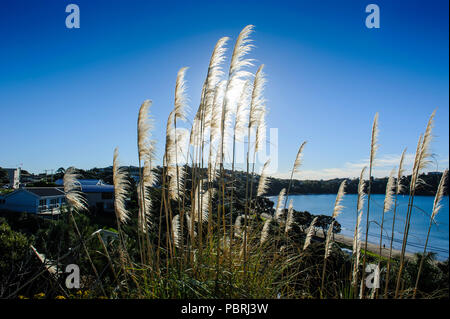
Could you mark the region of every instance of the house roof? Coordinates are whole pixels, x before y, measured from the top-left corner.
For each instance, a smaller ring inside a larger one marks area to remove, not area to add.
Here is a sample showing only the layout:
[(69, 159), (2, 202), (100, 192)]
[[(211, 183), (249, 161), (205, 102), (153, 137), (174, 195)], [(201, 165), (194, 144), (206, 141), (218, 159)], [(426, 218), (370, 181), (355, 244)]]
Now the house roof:
[[(81, 187), (81, 191), (87, 193), (110, 193), (114, 192), (114, 187), (115, 186), (104, 183), (101, 179), (78, 179), (78, 181)], [(63, 181), (62, 179), (59, 179), (54, 183), (58, 185), (63, 185)]]
[(24, 189), (40, 197), (53, 196), (59, 196), (63, 195), (64, 196), (65, 194), (62, 188), (54, 187), (26, 187)]
[(81, 187), (81, 191), (85, 193), (110, 193), (114, 192), (114, 186), (112, 185), (103, 184), (101, 185), (83, 185), (82, 183)]
[[(103, 180), (99, 179), (77, 179), (78, 183), (84, 186), (85, 185), (108, 185), (104, 183)], [(63, 179), (59, 179), (55, 181), (55, 184), (59, 185), (63, 185)]]

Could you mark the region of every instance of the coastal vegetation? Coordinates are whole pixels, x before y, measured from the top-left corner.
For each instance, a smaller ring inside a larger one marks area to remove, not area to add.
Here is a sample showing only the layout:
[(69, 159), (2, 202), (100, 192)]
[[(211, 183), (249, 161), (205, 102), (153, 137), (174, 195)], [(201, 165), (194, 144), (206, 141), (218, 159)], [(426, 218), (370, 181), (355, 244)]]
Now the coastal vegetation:
[[(1, 273), (13, 276), (2, 279), (1, 297), (33, 297), (41, 287), (46, 287), (45, 295), (49, 297), (70, 298), (75, 296), (64, 284), (65, 277), (58, 270), (69, 264), (78, 264), (82, 277), (80, 289), (92, 298), (365, 298), (448, 298), (448, 261), (439, 264), (426, 249), (413, 260), (406, 258), (406, 250), (413, 214), (414, 200), (428, 177), (436, 185), (434, 174), (422, 175), (429, 163), (434, 111), (418, 141), (413, 168), (408, 179), (402, 168), (402, 159), (389, 178), (377, 180), (373, 178), (378, 147), (378, 113), (374, 119), (370, 136), (370, 162), (368, 168), (363, 168), (359, 179), (322, 182), (320, 187), (295, 179), (307, 150), (306, 142), (300, 143), (288, 180), (276, 181), (266, 174), (270, 159), (257, 171), (255, 164), (256, 153), (264, 147), (267, 109), (264, 97), (265, 76), (264, 65), (259, 65), (255, 73), (250, 72), (255, 62), (247, 57), (253, 48), (250, 38), (254, 26), (249, 25), (241, 31), (233, 48), (228, 72), (223, 71), (228, 37), (220, 38), (212, 53), (198, 108), (190, 122), (188, 113), (185, 77), (188, 68), (180, 68), (175, 81), (174, 107), (167, 120), (164, 150), (161, 167), (156, 165), (155, 142), (152, 138), (151, 100), (144, 100), (137, 113), (138, 180), (133, 179), (121, 164), (117, 147), (112, 154), (112, 166), (105, 180), (114, 184), (115, 217), (105, 221), (104, 216), (91, 215), (77, 183), (81, 172), (72, 167), (60, 172), (68, 204), (58, 220), (35, 220), (32, 224), (27, 217), (16, 217), (1, 221), (1, 255), (10, 256)], [(396, 214), (396, 195), (403, 194), (409, 196), (401, 253), (398, 257), (391, 252), (387, 259), (377, 252), (368, 250), (368, 236), (370, 224), (370, 196), (375, 193), (386, 194), (383, 213)], [(328, 216), (317, 216), (295, 210), (289, 197), (298, 193), (323, 192), (337, 193), (334, 207)], [(350, 190), (358, 195), (358, 202), (354, 208), (356, 225), (350, 254), (345, 253), (342, 246), (333, 239), (340, 230), (339, 217), (343, 212), (342, 200)], [(430, 229), (444, 195), (448, 170), (440, 174), (435, 193), (435, 204), (430, 214)], [(236, 142), (246, 140), (246, 171), (236, 171)], [(373, 265), (388, 272), (381, 272), (378, 283), (367, 281), (366, 265)], [(104, 240), (97, 229), (107, 227), (117, 236)], [(29, 250), (29, 244), (47, 258), (33, 258), (37, 253)], [(276, 205), (267, 198), (271, 191), (278, 196)], [(34, 232), (24, 229), (26, 237), (18, 228), (36, 227)], [(49, 271), (49, 259), (57, 272)], [(187, 147), (182, 146), (184, 140), (188, 140)], [(361, 224), (363, 218), (366, 222), (364, 229)]]

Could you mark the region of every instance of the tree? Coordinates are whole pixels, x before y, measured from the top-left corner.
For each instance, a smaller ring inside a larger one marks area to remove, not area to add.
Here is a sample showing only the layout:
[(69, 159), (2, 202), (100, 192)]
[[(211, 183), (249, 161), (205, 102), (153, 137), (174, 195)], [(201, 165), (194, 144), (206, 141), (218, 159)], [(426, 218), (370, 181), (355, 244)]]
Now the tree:
[(322, 229), (325, 238), (327, 235), (327, 233), (328, 229), (333, 221), (334, 221), (333, 230), (332, 228), (333, 233), (339, 233), (341, 230), (341, 225), (334, 219), (330, 216), (324, 215), (319, 215), (316, 223), (316, 227), (318, 227)]
[(295, 222), (299, 227), (302, 232), (305, 232), (306, 230), (310, 225), (314, 217), (314, 216), (307, 211), (302, 212), (296, 211), (294, 209), (294, 214), (293, 214)]
[(5, 184), (9, 183), (9, 179), (8, 176), (7, 171), (3, 169), (0, 166), (0, 184)]

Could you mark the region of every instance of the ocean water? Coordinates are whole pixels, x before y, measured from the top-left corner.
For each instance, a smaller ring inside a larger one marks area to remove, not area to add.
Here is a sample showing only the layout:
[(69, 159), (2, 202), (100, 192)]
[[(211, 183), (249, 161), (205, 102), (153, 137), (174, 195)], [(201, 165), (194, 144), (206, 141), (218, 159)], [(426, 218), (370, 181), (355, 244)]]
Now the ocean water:
[[(434, 197), (430, 196), (415, 196), (410, 228), (406, 250), (409, 252), (423, 252), (423, 248), (425, 243), (430, 220), (430, 216), (433, 205)], [(427, 251), (435, 252), (437, 260), (446, 260), (449, 256), (449, 197), (445, 196), (441, 202), (442, 207), (436, 217), (435, 222), (432, 226), (430, 236), (427, 247)], [(323, 194), (317, 195), (290, 195), (289, 198), (293, 200), (294, 209), (298, 211), (307, 211), (315, 215), (321, 214), (326, 215), (331, 215), (333, 210), (336, 197), (336, 194)], [(384, 195), (378, 194), (372, 194), (371, 199), (369, 221), (369, 232), (368, 241), (375, 244), (379, 244)], [(341, 234), (353, 237), (356, 220), (356, 210), (357, 194), (346, 194), (342, 202), (344, 207), (343, 213), (336, 217), (342, 228)], [(408, 202), (408, 195), (398, 197), (394, 231), (394, 240), (393, 245), (394, 249), (401, 249), (402, 244), (406, 213)], [(385, 214), (384, 222), (383, 243), (388, 248), (391, 240), (393, 216), (393, 208)], [(363, 216), (361, 223), (362, 227), (362, 238), (365, 238), (367, 211), (367, 197), (366, 199)], [(277, 200), (277, 196), (267, 197), (276, 204)]]

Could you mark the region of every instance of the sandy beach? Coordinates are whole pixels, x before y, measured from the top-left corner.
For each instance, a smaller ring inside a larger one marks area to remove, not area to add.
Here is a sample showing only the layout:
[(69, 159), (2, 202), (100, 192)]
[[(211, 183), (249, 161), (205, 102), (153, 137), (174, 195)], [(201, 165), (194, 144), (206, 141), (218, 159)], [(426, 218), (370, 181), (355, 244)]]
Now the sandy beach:
[[(340, 243), (350, 246), (354, 245), (353, 244), (353, 238), (351, 237), (345, 236), (341, 234), (335, 234), (334, 237), (334, 241)], [(368, 242), (367, 246), (367, 250), (373, 253), (378, 254), (379, 254), (380, 250), (379, 249), (379, 245)], [(382, 256), (388, 258), (389, 256), (389, 247), (387, 246), (384, 248), (382, 248), (381, 253)], [(392, 257), (396, 258), (400, 258), (401, 251), (399, 250), (393, 249), (392, 252)], [(316, 232), (316, 237), (322, 238), (323, 240), (324, 236), (322, 230), (320, 230)], [(405, 254), (405, 258), (410, 259), (414, 258), (414, 254), (412, 253), (406, 252)], [(365, 242), (363, 239), (361, 247), (364, 248), (364, 244)]]

